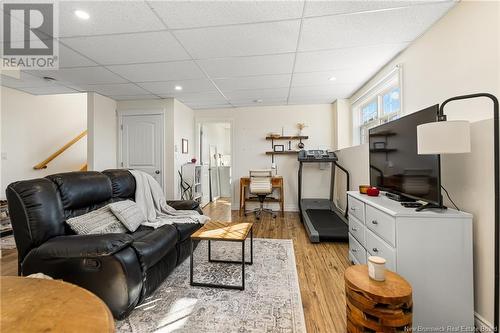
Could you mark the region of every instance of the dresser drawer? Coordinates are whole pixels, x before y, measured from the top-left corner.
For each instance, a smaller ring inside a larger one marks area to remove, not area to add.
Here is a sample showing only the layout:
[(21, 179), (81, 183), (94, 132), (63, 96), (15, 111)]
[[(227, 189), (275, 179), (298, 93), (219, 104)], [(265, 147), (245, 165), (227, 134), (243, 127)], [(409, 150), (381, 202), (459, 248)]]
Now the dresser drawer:
[(349, 214), (349, 233), (353, 235), (360, 243), (363, 246), (365, 246), (365, 226), (355, 217), (351, 214)]
[(395, 247), (395, 219), (391, 216), (369, 205), (366, 205), (366, 226), (376, 234), (386, 241), (392, 246)]
[(366, 258), (367, 258), (365, 249), (350, 233), (349, 236), (349, 250), (356, 259), (360, 264), (366, 264)]
[(348, 196), (348, 200), (349, 212), (352, 216), (353, 215), (364, 224), (365, 222), (365, 207), (364, 203), (358, 200), (351, 196)]
[(389, 270), (396, 271), (396, 250), (386, 243), (380, 238), (369, 230), (367, 230), (365, 234), (366, 240), (366, 244), (367, 256), (378, 256), (386, 259), (386, 266)]

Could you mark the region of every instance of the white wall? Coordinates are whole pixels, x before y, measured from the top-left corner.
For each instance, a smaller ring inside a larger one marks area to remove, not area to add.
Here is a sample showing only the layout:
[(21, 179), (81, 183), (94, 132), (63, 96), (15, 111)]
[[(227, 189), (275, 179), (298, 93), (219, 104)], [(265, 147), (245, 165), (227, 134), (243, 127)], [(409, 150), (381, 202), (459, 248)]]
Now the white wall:
[[(499, 40), (500, 3), (496, 2), (479, 1), (475, 2), (462, 1), (408, 48), (387, 65), (367, 84), (362, 87), (351, 99), (353, 101), (397, 64), (403, 64), (403, 113), (411, 113), (433, 104), (439, 103), (452, 96), (477, 92), (490, 92), (500, 97)], [(492, 119), (492, 108), (487, 99), (450, 103), (445, 109), (450, 119), (466, 119), (473, 122), (471, 131), (473, 151), (471, 154), (463, 154), (443, 157), (442, 170), (443, 184), (449, 191), (458, 206), (474, 215), (474, 263), (475, 285), (475, 310), (480, 317), (492, 323), (493, 319), (493, 270), (494, 264), (493, 241), (493, 220), (494, 216), (493, 189), (493, 141)], [(366, 178), (354, 176), (362, 171), (356, 168), (352, 170), (353, 178), (366, 180)], [(367, 159), (359, 155), (345, 158)], [(368, 154), (367, 150), (359, 154)]]
[[(334, 110), (331, 104), (326, 105), (274, 106), (200, 110), (195, 111), (196, 121), (228, 121), (232, 123), (233, 138), (232, 143), (232, 153), (233, 157), (232, 174), (233, 193), (232, 198), (232, 209), (238, 209), (239, 199), (239, 177), (247, 176), (250, 169), (271, 168), (271, 156), (265, 155), (265, 151), (271, 151), (271, 142), (264, 139), (271, 131), (280, 133), (283, 126), (285, 135), (295, 135), (299, 132), (296, 127), (297, 123), (304, 122), (309, 126), (302, 132), (310, 137), (305, 142), (305, 149), (325, 148), (332, 148), (332, 125), (334, 121)], [(285, 200), (285, 210), (294, 211), (298, 210), (297, 191), (297, 174), (298, 168), (297, 155), (281, 155), (276, 157), (276, 161), (278, 174), (284, 176)], [(304, 197), (329, 197), (329, 187), (330, 173), (329, 169), (320, 171), (318, 165), (306, 165), (304, 169)], [(292, 141), (292, 149), (297, 149), (297, 141)], [(286, 141), (282, 141), (278, 144), (288, 145)], [(279, 209), (276, 205), (272, 209)]]
[(86, 163), (87, 155), (87, 138), (83, 138), (50, 163), (45, 170), (34, 170), (33, 166), (44, 160), (65, 144), (87, 128), (87, 111), (86, 94), (71, 94), (36, 96), (5, 87), (1, 87), (1, 151), (3, 155), (1, 173), (1, 186), (0, 197), (5, 199), (5, 188), (12, 182), (20, 180), (43, 177), (50, 174), (79, 170), (82, 165)]
[[(177, 100), (174, 100), (174, 141), (175, 159), (174, 190), (175, 188), (174, 197), (176, 199), (180, 199), (181, 195), (180, 184), (180, 178), (178, 172), (183, 164), (190, 162), (193, 157), (195, 157), (195, 146), (194, 123), (194, 114), (193, 110)], [(182, 151), (182, 139), (188, 139), (188, 153), (183, 155)]]
[(87, 152), (88, 160), (88, 170), (102, 171), (108, 169), (117, 168), (117, 117), (116, 108), (117, 104), (114, 100), (96, 93), (90, 92), (87, 96), (88, 142)]

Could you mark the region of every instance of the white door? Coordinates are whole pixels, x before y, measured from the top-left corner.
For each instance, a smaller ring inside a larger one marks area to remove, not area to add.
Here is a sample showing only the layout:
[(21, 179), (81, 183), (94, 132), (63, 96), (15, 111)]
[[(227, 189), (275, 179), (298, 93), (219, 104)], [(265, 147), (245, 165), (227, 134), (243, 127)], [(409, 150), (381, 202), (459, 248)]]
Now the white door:
[(163, 188), (163, 116), (159, 114), (155, 115), (123, 115), (121, 118), (121, 167), (144, 171), (154, 177)]

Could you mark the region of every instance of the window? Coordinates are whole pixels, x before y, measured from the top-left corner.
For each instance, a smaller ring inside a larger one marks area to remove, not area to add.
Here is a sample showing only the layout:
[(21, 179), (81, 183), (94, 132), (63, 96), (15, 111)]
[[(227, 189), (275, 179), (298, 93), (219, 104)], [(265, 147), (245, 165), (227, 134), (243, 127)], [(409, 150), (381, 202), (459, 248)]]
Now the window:
[(401, 70), (399, 65), (383, 79), (371, 88), (353, 103), (353, 144), (362, 144), (368, 142), (368, 134), (370, 129), (379, 125), (399, 118), (402, 112), (401, 102), (402, 96), (400, 81)]

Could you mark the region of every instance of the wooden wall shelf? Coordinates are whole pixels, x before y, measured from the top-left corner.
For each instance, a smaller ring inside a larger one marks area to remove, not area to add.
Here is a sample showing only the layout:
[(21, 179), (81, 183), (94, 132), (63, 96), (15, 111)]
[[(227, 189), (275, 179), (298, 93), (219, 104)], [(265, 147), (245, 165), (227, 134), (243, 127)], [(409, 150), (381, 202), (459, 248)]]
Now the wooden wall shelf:
[(267, 135), (266, 140), (304, 140), (308, 139), (308, 136), (284, 136), (274, 137), (268, 136)]

